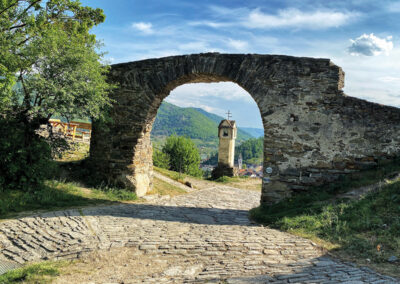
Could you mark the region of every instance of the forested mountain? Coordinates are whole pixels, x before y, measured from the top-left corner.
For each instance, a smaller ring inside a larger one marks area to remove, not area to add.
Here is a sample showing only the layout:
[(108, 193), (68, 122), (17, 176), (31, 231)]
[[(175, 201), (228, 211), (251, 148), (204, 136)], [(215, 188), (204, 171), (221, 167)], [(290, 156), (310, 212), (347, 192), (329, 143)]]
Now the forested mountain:
[[(182, 108), (166, 102), (163, 102), (159, 109), (153, 126), (152, 137), (163, 136), (169, 136), (173, 134), (176, 134), (180, 136), (187, 136), (193, 139), (199, 139), (210, 142), (213, 141), (218, 143), (218, 125), (223, 118), (217, 115), (210, 113), (198, 108)], [(251, 135), (239, 128), (237, 138), (238, 143), (253, 137)]]

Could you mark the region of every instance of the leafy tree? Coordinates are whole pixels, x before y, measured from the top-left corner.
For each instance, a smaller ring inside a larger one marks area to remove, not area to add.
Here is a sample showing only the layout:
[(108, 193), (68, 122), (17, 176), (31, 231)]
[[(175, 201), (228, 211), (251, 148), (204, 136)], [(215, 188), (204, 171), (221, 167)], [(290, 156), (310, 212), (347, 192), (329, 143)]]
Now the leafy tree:
[(200, 155), (198, 149), (190, 138), (179, 136), (173, 135), (168, 137), (162, 151), (167, 154), (170, 158), (170, 169), (174, 171), (186, 173), (190, 175), (197, 176), (202, 176), (202, 172), (199, 168), (200, 160)]
[(169, 169), (170, 159), (169, 155), (168, 154), (161, 151), (155, 149), (153, 152), (153, 162), (154, 166), (166, 169)]
[[(14, 163), (21, 165), (25, 163), (26, 167), (24, 171), (15, 171), (27, 180), (33, 180), (26, 177), (32, 176), (27, 171), (38, 163), (39, 147), (32, 147), (41, 140), (37, 135), (38, 128), (43, 124), (47, 124), (51, 116), (56, 115), (68, 118), (75, 117), (101, 117), (102, 111), (110, 102), (107, 95), (112, 87), (106, 83), (106, 73), (108, 68), (101, 64), (102, 54), (98, 52), (99, 44), (94, 36), (88, 32), (92, 27), (104, 21), (105, 17), (102, 10), (81, 6), (79, 0), (0, 0), (0, 118), (6, 121), (18, 129), (18, 138), (7, 134), (7, 130), (12, 133), (13, 129), (7, 129), (1, 138), (5, 145), (16, 143), (20, 147), (13, 150), (25, 154), (13, 156), (20, 159)], [(7, 175), (7, 166), (2, 163), (0, 167), (0, 175)], [(45, 156), (49, 153), (44, 150), (40, 152)]]
[(235, 148), (235, 160), (237, 160), (239, 155), (242, 154), (243, 162), (243, 163), (252, 164), (257, 164), (262, 163), (263, 157), (263, 144), (264, 138), (262, 137), (258, 137), (260, 138), (253, 138), (245, 141)]
[[(101, 114), (101, 109), (109, 103), (107, 96), (110, 87), (105, 80), (105, 72), (107, 68), (102, 66), (100, 62), (102, 55), (97, 52), (99, 45), (94, 36), (89, 33), (89, 29), (105, 20), (102, 10), (81, 6), (78, 0), (0, 0), (0, 75), (2, 109), (6, 109), (8, 114), (36, 129), (41, 124), (46, 123), (52, 115), (59, 115), (69, 118), (73, 116), (97, 117)], [(12, 88), (16, 80), (21, 88)]]

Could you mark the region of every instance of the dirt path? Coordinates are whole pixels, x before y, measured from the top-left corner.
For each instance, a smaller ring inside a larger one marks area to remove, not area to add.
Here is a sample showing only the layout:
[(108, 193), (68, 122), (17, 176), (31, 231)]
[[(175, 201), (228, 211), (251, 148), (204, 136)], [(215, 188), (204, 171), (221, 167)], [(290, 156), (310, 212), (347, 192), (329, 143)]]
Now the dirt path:
[(145, 204), (124, 204), (53, 212), (7, 221), (0, 224), (0, 260), (17, 263), (49, 259), (80, 258), (81, 260), (67, 268), (64, 274), (57, 279), (55, 283), (206, 283), (310, 283), (400, 283), (395, 279), (380, 275), (366, 268), (361, 268), (326, 257), (322, 251), (309, 241), (292, 235), (253, 224), (248, 219), (248, 210), (259, 204), (260, 192), (244, 190), (214, 184), (214, 186), (169, 199), (155, 200)]

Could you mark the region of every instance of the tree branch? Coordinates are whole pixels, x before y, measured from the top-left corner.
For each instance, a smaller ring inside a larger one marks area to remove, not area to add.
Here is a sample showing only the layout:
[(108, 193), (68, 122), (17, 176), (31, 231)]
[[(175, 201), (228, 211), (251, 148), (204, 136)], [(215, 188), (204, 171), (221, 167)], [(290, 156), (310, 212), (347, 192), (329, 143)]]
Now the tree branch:
[(23, 27), (27, 25), (28, 24), (24, 23), (19, 25), (13, 26), (7, 29), (10, 31), (14, 29), (17, 29)]
[(24, 101), (26, 108), (26, 109), (30, 109), (31, 107), (30, 103), (29, 96), (25, 83), (23, 76), (23, 72), (24, 71), (20, 70), (20, 74), (19, 78), (20, 78), (24, 93)]
[(37, 0), (33, 2), (28, 6), (28, 7), (24, 9), (21, 13), (11, 25), (12, 26), (17, 23), (24, 14), (31, 8), (38, 3), (42, 1), (43, 0)]
[(17, 1), (4, 9), (0, 11), (0, 15), (4, 13), (11, 8), (17, 4), (19, 4), (17, 3), (21, 0), (15, 0)]

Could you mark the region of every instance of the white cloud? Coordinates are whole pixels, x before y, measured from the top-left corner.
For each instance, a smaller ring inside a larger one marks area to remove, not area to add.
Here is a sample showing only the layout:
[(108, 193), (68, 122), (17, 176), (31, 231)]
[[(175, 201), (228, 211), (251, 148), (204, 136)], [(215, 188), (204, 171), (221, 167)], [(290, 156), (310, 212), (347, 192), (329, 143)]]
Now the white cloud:
[(380, 38), (371, 33), (370, 35), (364, 34), (354, 40), (350, 39), (351, 43), (352, 43), (348, 50), (350, 54), (356, 56), (360, 55), (371, 56), (375, 56), (384, 53), (388, 55), (393, 48), (393, 44), (391, 36), (384, 38)]
[(392, 2), (394, 3), (390, 3), (387, 8), (389, 12), (395, 13), (399, 13), (400, 11), (400, 2)]
[(205, 26), (213, 28), (218, 28), (231, 26), (233, 24), (231, 23), (223, 22), (205, 21), (194, 21), (187, 23), (192, 26)]
[(165, 100), (181, 107), (190, 107), (201, 108), (209, 112), (225, 117), (227, 110), (230, 110), (234, 118), (240, 126), (258, 127), (262, 128), (261, 117), (257, 105), (250, 95), (240, 86), (232, 82), (221, 82), (217, 83), (191, 83), (182, 85), (171, 91), (170, 95)]
[(358, 13), (346, 12), (324, 11), (320, 11), (304, 12), (297, 9), (289, 9), (281, 10), (276, 14), (271, 14), (263, 13), (259, 8), (251, 11), (246, 19), (242, 24), (249, 28), (282, 28), (289, 27), (301, 29), (321, 29), (341, 26), (347, 23), (360, 15)]
[(211, 6), (210, 9), (219, 18), (223, 18), (218, 21), (207, 20), (203, 21), (194, 21), (189, 23), (189, 25), (196, 26), (205, 26), (217, 29), (225, 27), (240, 26), (252, 29), (269, 29), (284, 28), (307, 29), (316, 30), (342, 26), (360, 17), (361, 13), (351, 12), (341, 12), (330, 10), (318, 10), (305, 12), (295, 8), (291, 8), (279, 10), (274, 14), (263, 13), (259, 8), (251, 10), (246, 8), (232, 9), (216, 6)]
[(200, 108), (208, 112), (216, 114), (225, 112), (224, 111), (224, 110), (219, 108), (208, 106), (210, 105), (203, 104), (200, 100), (196, 100), (194, 95), (190, 101), (182, 101), (179, 97), (174, 94), (173, 94), (164, 99), (168, 102), (181, 107), (187, 107)]
[(133, 23), (132, 26), (134, 28), (137, 30), (138, 30), (145, 34), (153, 34), (154, 32), (153, 27), (151, 23), (139, 22), (135, 23)]
[(200, 41), (192, 41), (194, 42), (183, 43), (179, 45), (178, 46), (179, 50), (192, 52), (196, 52), (200, 51), (200, 52), (208, 50), (208, 45), (206, 42)]
[(398, 63), (400, 60), (400, 48), (394, 47), (389, 56), (371, 56), (366, 58), (365, 56), (351, 56), (349, 53), (345, 54), (340, 54), (340, 57), (333, 58), (333, 62), (341, 66), (346, 73), (345, 78), (345, 85), (344, 92), (348, 95), (387, 105), (390, 105), (400, 107), (400, 67)]
[(171, 93), (183, 99), (187, 98), (191, 100), (192, 98), (209, 97), (215, 97), (226, 100), (238, 100), (250, 102), (254, 102), (254, 101), (247, 91), (238, 85), (232, 82), (220, 82), (218, 83), (191, 83), (182, 85), (173, 90)]
[(231, 47), (239, 51), (243, 51), (248, 49), (248, 43), (246, 41), (240, 40), (229, 39), (228, 44)]
[(400, 83), (400, 77), (384, 76), (386, 77), (381, 77), (377, 79), (379, 80), (386, 83)]

